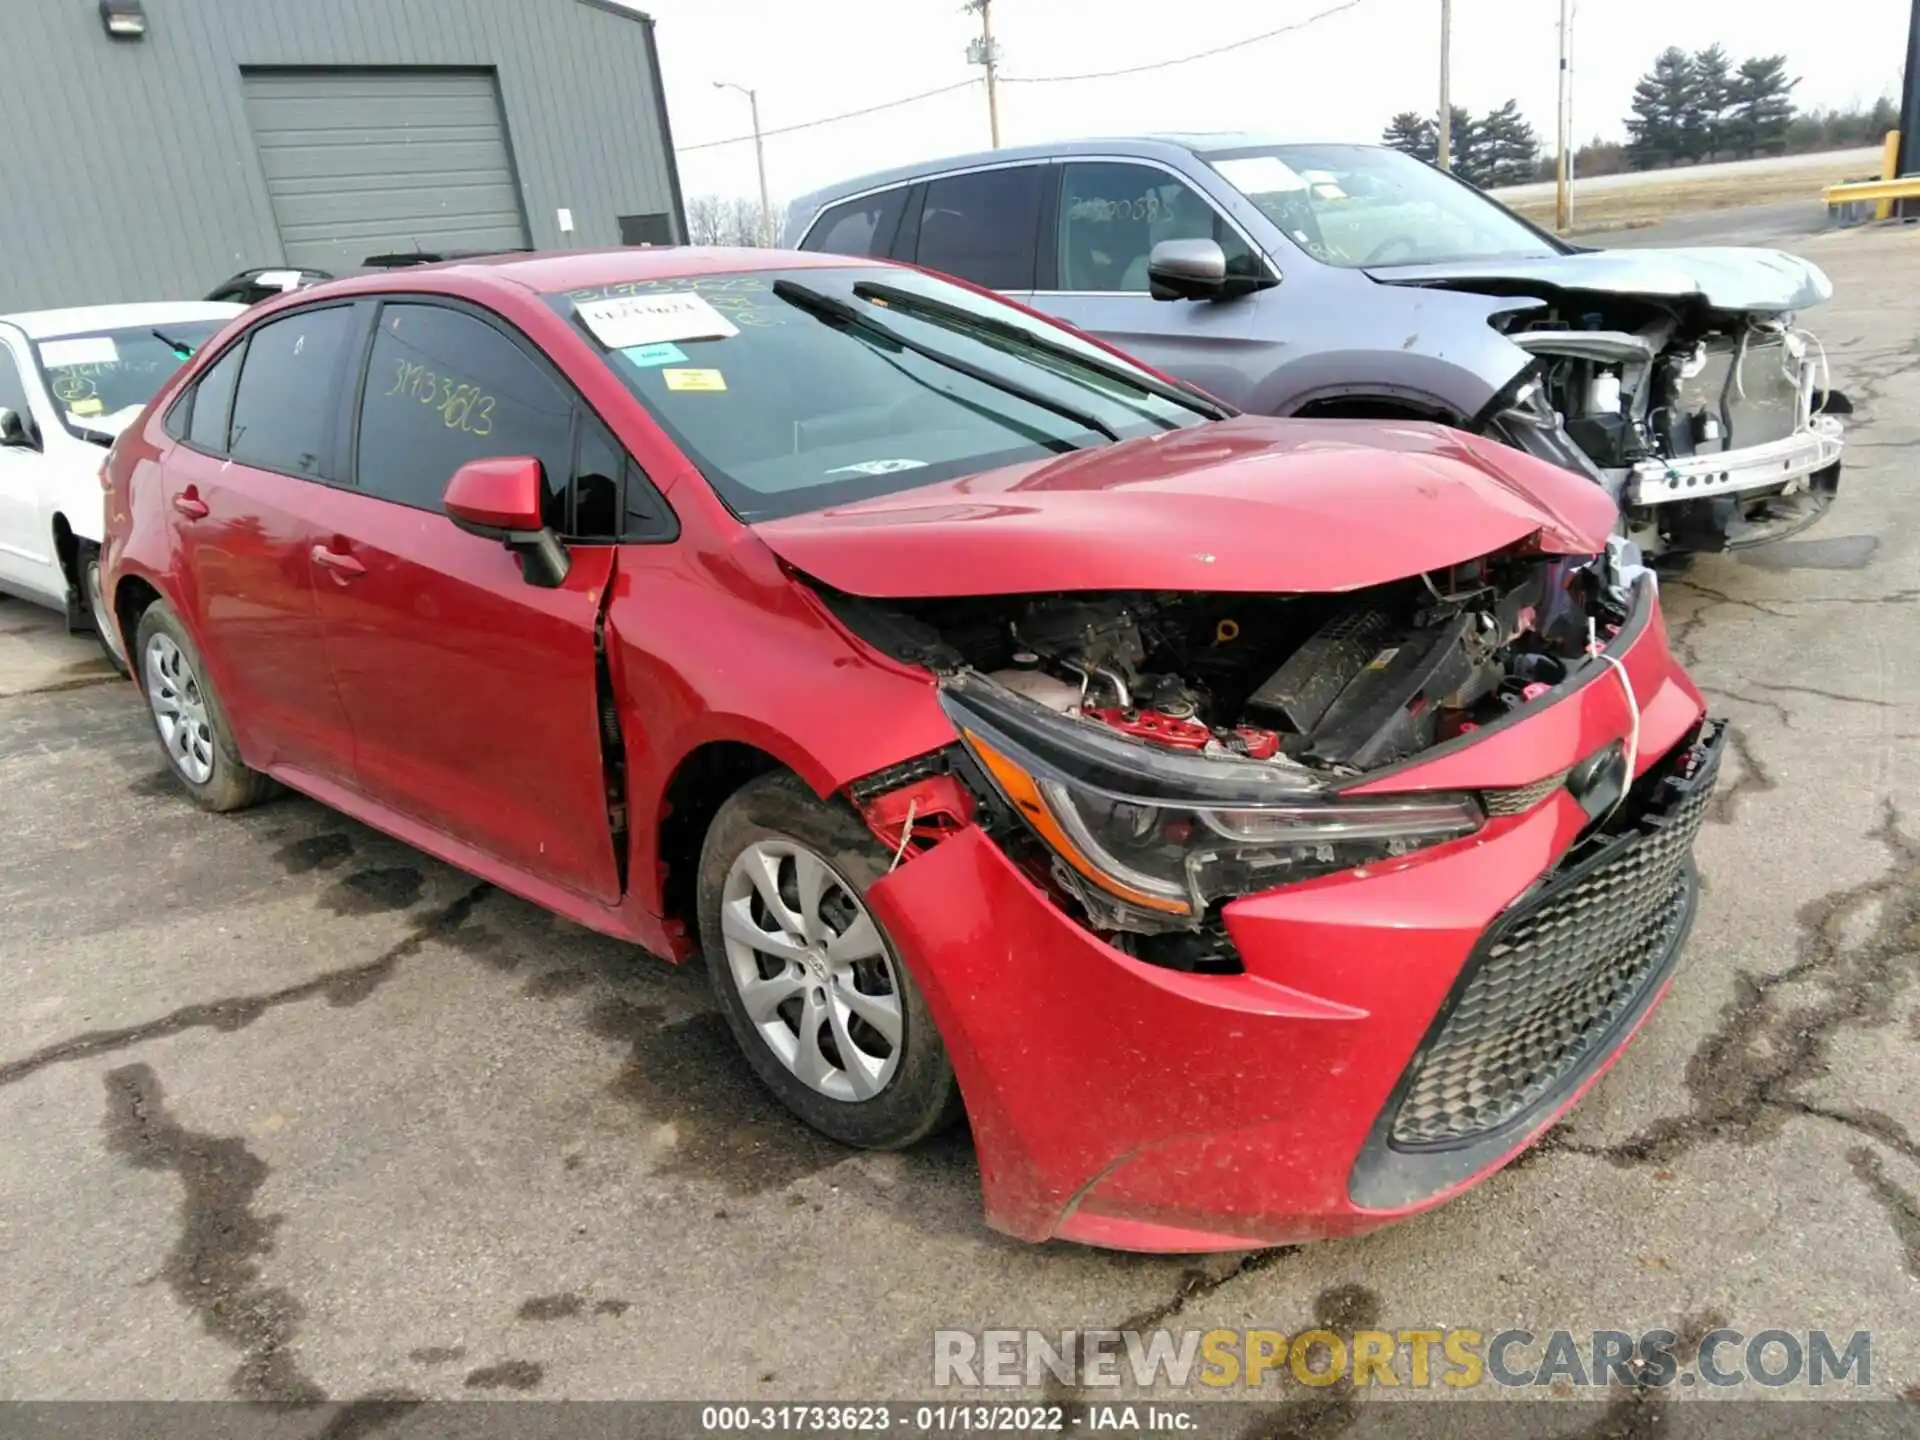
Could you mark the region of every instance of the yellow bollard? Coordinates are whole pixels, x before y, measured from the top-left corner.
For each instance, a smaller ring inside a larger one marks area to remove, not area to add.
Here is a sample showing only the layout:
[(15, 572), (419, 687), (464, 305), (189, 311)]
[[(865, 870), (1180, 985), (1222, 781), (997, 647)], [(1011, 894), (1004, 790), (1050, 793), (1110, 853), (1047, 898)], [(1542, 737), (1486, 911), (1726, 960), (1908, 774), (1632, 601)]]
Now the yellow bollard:
[[(1900, 135), (1899, 130), (1889, 130), (1884, 140), (1882, 179), (1890, 181), (1898, 178)], [(1876, 205), (1876, 218), (1883, 221), (1892, 217), (1894, 201), (1883, 199)]]

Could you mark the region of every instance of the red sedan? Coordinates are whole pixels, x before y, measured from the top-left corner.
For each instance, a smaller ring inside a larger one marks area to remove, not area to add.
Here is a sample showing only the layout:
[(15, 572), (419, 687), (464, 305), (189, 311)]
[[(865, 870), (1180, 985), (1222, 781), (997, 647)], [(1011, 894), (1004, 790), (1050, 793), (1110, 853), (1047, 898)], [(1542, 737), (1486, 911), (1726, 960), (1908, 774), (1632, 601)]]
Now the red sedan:
[(1438, 1203), (1536, 1138), (1616, 1056), (1666, 988), (1695, 907), (1691, 844), (1718, 767), (1719, 731), (1669, 652), (1653, 579), (1608, 549), (1615, 515), (1597, 487), (1516, 452), (1430, 425), (1276, 421), (1239, 415), (1025, 309), (911, 269), (807, 254), (629, 250), (426, 267), (326, 285), (251, 310), (182, 370), (111, 454), (107, 590), (170, 767), (200, 805), (230, 811), (287, 785), (571, 919), (681, 961), (701, 953), (745, 1058), (773, 1095), (820, 1131), (855, 1146), (900, 1147), (968, 1118), (991, 1224), (1014, 1235), (1141, 1249), (1236, 1248), (1361, 1231)]

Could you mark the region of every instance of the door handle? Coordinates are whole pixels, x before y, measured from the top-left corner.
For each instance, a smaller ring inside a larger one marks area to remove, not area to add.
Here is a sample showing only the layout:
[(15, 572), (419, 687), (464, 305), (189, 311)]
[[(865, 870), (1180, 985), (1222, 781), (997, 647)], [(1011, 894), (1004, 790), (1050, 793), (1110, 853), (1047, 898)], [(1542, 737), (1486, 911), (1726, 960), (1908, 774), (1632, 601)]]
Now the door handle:
[(195, 491), (191, 487), (174, 497), (171, 502), (173, 508), (184, 517), (191, 519), (205, 518), (209, 513), (209, 508), (205, 502), (200, 499)]
[(323, 545), (314, 545), (309, 553), (313, 563), (332, 572), (341, 579), (348, 579), (365, 574), (365, 566), (352, 556), (334, 551)]

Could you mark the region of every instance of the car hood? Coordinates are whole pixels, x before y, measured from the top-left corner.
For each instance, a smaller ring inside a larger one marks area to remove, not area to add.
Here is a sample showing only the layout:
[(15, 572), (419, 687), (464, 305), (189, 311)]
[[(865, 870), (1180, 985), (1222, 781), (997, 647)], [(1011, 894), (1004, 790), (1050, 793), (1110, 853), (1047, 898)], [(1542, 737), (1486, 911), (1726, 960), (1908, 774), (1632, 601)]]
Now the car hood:
[(844, 593), (879, 598), (970, 596), (1061, 590), (1172, 590), (1262, 592), (1332, 592), (1365, 587), (1471, 560), (1536, 536), (1541, 548), (1560, 553), (1597, 554), (1616, 520), (1615, 506), (1597, 486), (1543, 461), (1439, 426), (1418, 423), (1287, 421), (1245, 416), (753, 525), (753, 532), (788, 565)]
[(1817, 265), (1782, 251), (1739, 247), (1703, 247), (1662, 250), (1595, 250), (1540, 258), (1373, 267), (1366, 271), (1376, 281), (1400, 285), (1424, 285), (1500, 294), (1572, 291), (1669, 299), (1699, 298), (1715, 310), (1777, 313), (1815, 305), (1831, 297), (1832, 284)]

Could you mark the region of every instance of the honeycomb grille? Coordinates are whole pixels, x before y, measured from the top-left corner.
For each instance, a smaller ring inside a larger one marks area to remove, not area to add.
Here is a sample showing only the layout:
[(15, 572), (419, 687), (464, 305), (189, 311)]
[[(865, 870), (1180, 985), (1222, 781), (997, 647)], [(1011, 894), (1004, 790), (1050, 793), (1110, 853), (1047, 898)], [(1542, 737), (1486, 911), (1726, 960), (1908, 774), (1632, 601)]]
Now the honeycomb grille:
[(1467, 1144), (1522, 1114), (1578, 1070), (1659, 974), (1685, 926), (1691, 899), (1690, 851), (1718, 774), (1719, 729), (1711, 726), (1671, 772), (1656, 782), (1636, 829), (1578, 850), (1545, 889), (1509, 910), (1484, 937), (1432, 1036), (1414, 1061), (1390, 1129), (1390, 1143), (1405, 1148)]
[(1529, 811), (1563, 786), (1569, 772), (1564, 770), (1527, 785), (1481, 792), (1488, 815), (1495, 817), (1519, 815)]

